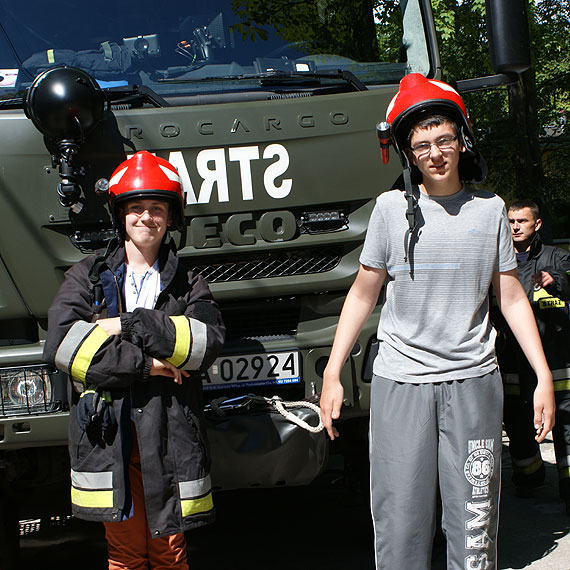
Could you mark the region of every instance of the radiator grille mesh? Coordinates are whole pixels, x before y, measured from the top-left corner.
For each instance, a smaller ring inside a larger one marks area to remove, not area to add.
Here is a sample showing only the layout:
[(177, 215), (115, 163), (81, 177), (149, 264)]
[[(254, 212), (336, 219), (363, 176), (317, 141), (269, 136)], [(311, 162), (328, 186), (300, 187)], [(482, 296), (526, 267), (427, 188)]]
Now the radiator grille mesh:
[(322, 247), (278, 252), (274, 253), (268, 252), (246, 256), (226, 257), (217, 261), (213, 259), (206, 263), (190, 264), (191, 269), (199, 273), (210, 283), (227, 282), (287, 276), (297, 276), (325, 272), (331, 270), (339, 264), (341, 257), (341, 247)]

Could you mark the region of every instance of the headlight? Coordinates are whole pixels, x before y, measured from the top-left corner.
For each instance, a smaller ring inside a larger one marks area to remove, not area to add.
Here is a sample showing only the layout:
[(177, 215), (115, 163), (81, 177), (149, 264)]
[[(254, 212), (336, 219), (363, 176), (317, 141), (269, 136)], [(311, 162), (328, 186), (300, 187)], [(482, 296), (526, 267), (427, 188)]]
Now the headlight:
[(47, 369), (39, 367), (0, 369), (0, 414), (5, 415), (39, 414), (53, 411), (55, 405), (51, 380)]

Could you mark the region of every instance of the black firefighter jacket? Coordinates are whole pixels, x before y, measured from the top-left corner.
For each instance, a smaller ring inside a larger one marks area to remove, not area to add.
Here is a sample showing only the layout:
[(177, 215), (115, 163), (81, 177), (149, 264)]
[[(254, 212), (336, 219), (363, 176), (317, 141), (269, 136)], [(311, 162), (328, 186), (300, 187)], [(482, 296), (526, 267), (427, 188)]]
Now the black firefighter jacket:
[[(555, 385), (568, 382), (570, 375), (570, 326), (568, 302), (570, 297), (570, 253), (559, 248), (542, 244), (540, 237), (536, 234), (526, 261), (518, 264), (517, 271), (518, 277), (528, 297), (532, 307), (547, 361), (552, 372)], [(507, 324), (497, 310), (495, 314), (494, 323), (498, 330), (497, 353), (502, 374), (507, 390), (512, 377), (514, 383), (520, 383), (520, 394), (526, 400), (532, 401), (532, 395), (536, 386), (536, 378), (530, 365)], [(535, 288), (532, 276), (542, 270), (546, 271), (554, 278), (554, 283), (546, 288)]]
[[(101, 521), (121, 521), (130, 516), (131, 508), (128, 475), (128, 465), (133, 440), (130, 426), (135, 425), (140, 451), (147, 517), (151, 535), (156, 537), (177, 533), (212, 521), (214, 514), (211, 491), (210, 462), (202, 419), (203, 409), (200, 372), (211, 365), (224, 341), (225, 329), (218, 309), (203, 278), (184, 268), (169, 247), (163, 245), (158, 257), (162, 289), (153, 310), (138, 308), (131, 313), (122, 311), (122, 285), (126, 267), (124, 249), (118, 245), (101, 264), (100, 279), (104, 291), (105, 309), (102, 316), (121, 316), (122, 334), (110, 336), (94, 322), (96, 318), (94, 304), (101, 295), (94, 294), (89, 275), (96, 259), (94, 255), (78, 263), (66, 272), (65, 279), (48, 312), (48, 335), (44, 350), (44, 359), (70, 376), (74, 385), (69, 428), (73, 512), (79, 518)], [(77, 420), (78, 392), (94, 387), (110, 401), (118, 427), (103, 431), (98, 422), (83, 430)], [(179, 385), (170, 378), (149, 375), (152, 357), (168, 360), (177, 367), (189, 371), (190, 376)]]

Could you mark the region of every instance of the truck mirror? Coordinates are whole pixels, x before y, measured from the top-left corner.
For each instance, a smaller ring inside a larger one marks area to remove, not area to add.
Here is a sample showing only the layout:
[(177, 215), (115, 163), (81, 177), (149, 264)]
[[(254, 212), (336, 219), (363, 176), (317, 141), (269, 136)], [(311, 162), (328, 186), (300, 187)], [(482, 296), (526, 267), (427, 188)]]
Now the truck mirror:
[(519, 74), (530, 68), (530, 43), (525, 0), (486, 0), (486, 15), (490, 55), (492, 68), (496, 74)]

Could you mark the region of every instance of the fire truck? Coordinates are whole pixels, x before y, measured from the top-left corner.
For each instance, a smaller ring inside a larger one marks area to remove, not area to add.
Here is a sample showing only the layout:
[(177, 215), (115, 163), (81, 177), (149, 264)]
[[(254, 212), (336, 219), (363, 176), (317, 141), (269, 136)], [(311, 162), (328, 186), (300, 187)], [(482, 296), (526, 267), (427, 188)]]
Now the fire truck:
[[(206, 404), (253, 395), (292, 401), (317, 400), (339, 313), (359, 265), (358, 258), (376, 195), (392, 186), (401, 171), (397, 160), (382, 164), (376, 130), (403, 76), (414, 71), (440, 79), (441, 68), (430, 0), (231, 0), (154, 2), (126, 0), (107, 7), (80, 0), (0, 2), (0, 556), (7, 568), (18, 541), (18, 519), (53, 512), (69, 502), (69, 470), (66, 447), (70, 384), (66, 376), (42, 363), (42, 348), (47, 332), (47, 312), (67, 268), (106, 245), (115, 233), (107, 206), (107, 180), (117, 165), (130, 155), (144, 149), (170, 161), (179, 171), (186, 197), (186, 231), (177, 244), (182, 261), (204, 275), (221, 309), (228, 333), (223, 352), (203, 377)], [(529, 66), (527, 23), (523, 0), (487, 0), (487, 25), (494, 76), (455, 79), (460, 92), (491, 88), (511, 83)], [(252, 469), (238, 444), (217, 464), (218, 446), (237, 441), (230, 419), (212, 443), (214, 484), (220, 489), (308, 483), (313, 475), (268, 455), (255, 458)], [(342, 420), (348, 433), (365, 434), (379, 304), (355, 345), (341, 375), (345, 393)], [(304, 457), (302, 438), (293, 447)]]

